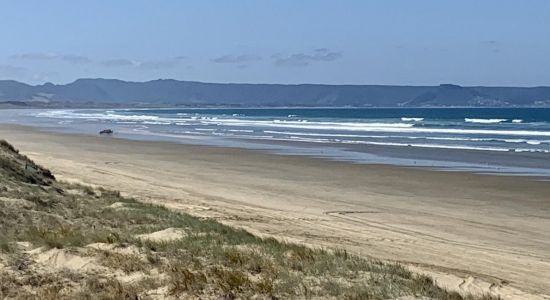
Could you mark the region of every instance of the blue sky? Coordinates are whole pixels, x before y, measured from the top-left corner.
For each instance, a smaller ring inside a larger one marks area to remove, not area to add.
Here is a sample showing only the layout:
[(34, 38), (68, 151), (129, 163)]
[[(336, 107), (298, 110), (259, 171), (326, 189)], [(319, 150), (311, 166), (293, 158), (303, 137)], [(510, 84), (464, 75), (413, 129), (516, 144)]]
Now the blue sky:
[(281, 0), (277, 1), (144, 1), (136, 0), (54, 1), (16, 1), (0, 0), (0, 35), (3, 40), (0, 49), (0, 79), (13, 79), (34, 84), (46, 82), (67, 83), (79, 78), (99, 77), (141, 81), (163, 78), (216, 82), (366, 84), (431, 85), (445, 83), (468, 85), (500, 85), (527, 86), (550, 85), (550, 1), (463, 0), (459, 1), (424, 0), (334, 1)]

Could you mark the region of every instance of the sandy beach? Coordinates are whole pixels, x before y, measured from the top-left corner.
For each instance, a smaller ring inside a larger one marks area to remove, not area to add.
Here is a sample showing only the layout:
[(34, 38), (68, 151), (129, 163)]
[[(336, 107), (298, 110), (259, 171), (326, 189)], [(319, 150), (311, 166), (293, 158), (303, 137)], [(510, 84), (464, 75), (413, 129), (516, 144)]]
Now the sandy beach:
[(311, 245), (344, 248), (361, 255), (405, 263), (416, 271), (432, 275), (439, 284), (450, 289), (476, 293), (489, 291), (501, 295), (503, 299), (550, 299), (550, 183), (521, 177), (478, 175), (469, 173), (436, 171), (377, 165), (361, 165), (303, 157), (273, 155), (239, 149), (184, 145), (161, 142), (132, 141), (113, 138), (43, 132), (26, 127), (1, 125), (0, 138), (8, 140), (35, 161), (49, 168), (62, 179), (109, 187), (144, 201), (157, 203), (196, 215), (215, 218), (226, 224), (243, 227), (253, 233)]

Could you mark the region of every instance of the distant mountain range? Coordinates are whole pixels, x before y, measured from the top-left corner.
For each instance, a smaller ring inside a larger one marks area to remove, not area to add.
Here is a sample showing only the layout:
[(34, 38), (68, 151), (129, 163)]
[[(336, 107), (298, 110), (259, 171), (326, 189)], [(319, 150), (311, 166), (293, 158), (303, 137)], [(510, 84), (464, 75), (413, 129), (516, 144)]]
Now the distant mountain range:
[(110, 79), (79, 79), (71, 83), (63, 85), (56, 85), (49, 83), (34, 86), (11, 80), (0, 80), (0, 105), (4, 107), (86, 107), (109, 106), (214, 106), (263, 107), (304, 106), (342, 107), (346, 106), (359, 107), (438, 107), (461, 106), (550, 106), (550, 87), (465, 87), (449, 84), (435, 86), (348, 85), (299, 84), (295, 85), (265, 84), (210, 83), (170, 80), (156, 80), (144, 82), (132, 82)]

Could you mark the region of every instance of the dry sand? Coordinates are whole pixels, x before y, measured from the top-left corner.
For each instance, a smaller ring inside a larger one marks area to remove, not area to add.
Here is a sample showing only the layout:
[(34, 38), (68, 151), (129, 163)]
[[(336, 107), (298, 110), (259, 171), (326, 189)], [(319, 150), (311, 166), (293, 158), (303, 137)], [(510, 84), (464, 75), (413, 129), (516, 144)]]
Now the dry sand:
[(256, 234), (267, 235), (317, 246), (341, 247), (362, 255), (408, 263), (415, 271), (431, 274), (439, 284), (455, 290), (499, 294), (505, 299), (550, 299), (550, 183), (517, 177), (506, 177), (445, 172), (375, 165), (359, 165), (302, 157), (279, 156), (238, 149), (182, 145), (41, 132), (24, 127), (0, 126), (0, 138), (6, 139), (31, 158), (51, 169), (62, 178), (114, 188), (143, 200), (158, 203), (196, 215), (216, 218), (224, 223), (243, 227)]

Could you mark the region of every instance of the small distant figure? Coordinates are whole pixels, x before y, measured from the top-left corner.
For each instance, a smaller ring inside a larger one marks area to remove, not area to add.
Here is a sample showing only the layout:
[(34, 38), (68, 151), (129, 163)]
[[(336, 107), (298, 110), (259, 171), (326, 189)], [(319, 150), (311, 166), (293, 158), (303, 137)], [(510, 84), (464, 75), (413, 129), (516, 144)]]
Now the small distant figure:
[(106, 129), (102, 130), (98, 133), (101, 135), (111, 135), (113, 134), (113, 130), (111, 129)]

